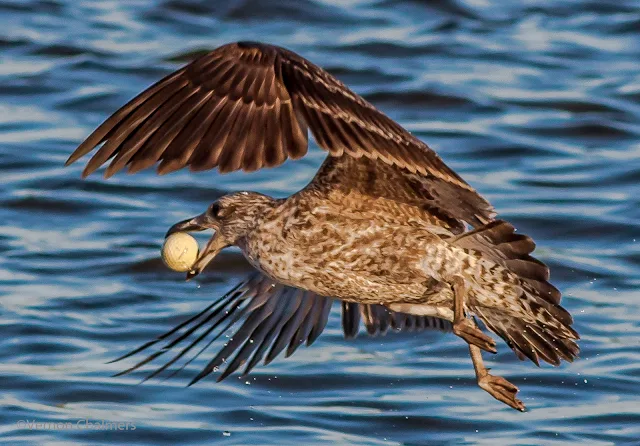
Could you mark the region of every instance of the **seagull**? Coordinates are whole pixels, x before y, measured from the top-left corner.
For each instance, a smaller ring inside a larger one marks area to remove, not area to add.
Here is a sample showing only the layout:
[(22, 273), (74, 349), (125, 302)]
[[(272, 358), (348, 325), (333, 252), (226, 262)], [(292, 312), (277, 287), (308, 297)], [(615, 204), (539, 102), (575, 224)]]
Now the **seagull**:
[(494, 208), (424, 143), (323, 69), (286, 48), (258, 42), (236, 42), (222, 46), (198, 58), (152, 85), (110, 116), (69, 156), (67, 166), (100, 146), (84, 167), (83, 178), (107, 163), (105, 179), (126, 168), (130, 174), (155, 165), (160, 175), (186, 167), (195, 172), (216, 168), (222, 173), (242, 170), (248, 172), (280, 165), (287, 159), (299, 159), (308, 152), (308, 132), (328, 155), (308, 186), (282, 200), (251, 191), (232, 192), (217, 199), (202, 214), (175, 224), (167, 233), (213, 230), (213, 234), (186, 277), (194, 278), (226, 247), (237, 246), (257, 272), (207, 308), (164, 334), (117, 359), (124, 359), (164, 342), (164, 346), (121, 374), (133, 372), (185, 341), (186, 347), (146, 378), (157, 376), (202, 343), (206, 343), (182, 368), (206, 350), (213, 341), (242, 321), (241, 325), (221, 351), (203, 368), (190, 385), (228, 364), (219, 381), (246, 363), (245, 374), (264, 358), (267, 364), (286, 348), (287, 357), (305, 342), (310, 346), (325, 327), (333, 300), (341, 300), (344, 335), (354, 337), (363, 318), (370, 334), (383, 333), (390, 328), (400, 330), (434, 328), (452, 332), (467, 343), (478, 386), (513, 409), (524, 411), (526, 406), (517, 397), (518, 388), (503, 377), (490, 374), (483, 361), (481, 351), (496, 353), (496, 342), (478, 323), (504, 340), (518, 358), (555, 365), (576, 359), (579, 349), (571, 315), (560, 304), (561, 294), (549, 281), (549, 267), (530, 255), (536, 246), (531, 238), (517, 232), (511, 223), (497, 218)]

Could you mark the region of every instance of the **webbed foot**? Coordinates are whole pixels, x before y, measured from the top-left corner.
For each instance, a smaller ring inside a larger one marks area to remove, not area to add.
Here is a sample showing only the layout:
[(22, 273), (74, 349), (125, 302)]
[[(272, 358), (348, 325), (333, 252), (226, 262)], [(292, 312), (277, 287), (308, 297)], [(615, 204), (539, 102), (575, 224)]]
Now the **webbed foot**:
[(517, 386), (508, 381), (504, 378), (500, 376), (495, 376), (487, 373), (483, 376), (478, 377), (477, 382), (480, 387), (491, 395), (496, 399), (519, 411), (524, 412), (526, 408), (522, 401), (515, 397), (519, 390)]

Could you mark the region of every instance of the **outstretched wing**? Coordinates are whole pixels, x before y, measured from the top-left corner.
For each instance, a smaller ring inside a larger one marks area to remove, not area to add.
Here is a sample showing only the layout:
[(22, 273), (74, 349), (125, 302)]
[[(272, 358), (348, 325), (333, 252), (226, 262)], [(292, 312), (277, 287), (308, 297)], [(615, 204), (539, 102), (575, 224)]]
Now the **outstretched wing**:
[[(227, 343), (191, 381), (191, 385), (215, 371), (222, 365), (227, 365), (218, 378), (219, 382), (244, 365), (245, 376), (264, 358), (264, 363), (268, 364), (284, 350), (287, 358), (302, 344), (311, 345), (324, 330), (333, 303), (332, 299), (282, 285), (259, 273), (255, 273), (199, 313), (151, 341), (112, 361), (116, 362), (143, 352), (154, 351), (131, 367), (117, 374), (122, 375), (135, 371), (168, 353), (173, 352), (173, 356), (146, 376), (145, 381), (171, 368), (171, 376), (177, 374), (204, 352), (223, 335), (229, 334)], [(407, 330), (428, 328), (447, 329), (449, 323), (431, 318), (418, 317), (391, 312), (378, 305), (365, 305), (351, 304), (343, 307), (343, 326), (346, 337), (355, 337), (362, 314), (370, 334), (385, 333), (388, 327)]]
[(67, 164), (75, 161), (100, 144), (105, 143), (89, 161), (83, 173), (85, 177), (112, 158), (104, 175), (109, 176), (127, 166), (130, 172), (135, 172), (159, 162), (158, 173), (166, 173), (188, 166), (194, 171), (218, 167), (222, 173), (242, 169), (249, 171), (281, 164), (289, 157), (295, 159), (304, 156), (308, 148), (307, 129), (311, 131), (320, 146), (334, 156), (346, 154), (352, 157), (377, 160), (441, 181), (455, 191), (469, 191), (489, 209), (489, 205), (463, 180), (442, 161), (434, 151), (327, 72), (291, 51), (271, 45), (249, 42), (242, 42), (225, 45), (197, 59), (153, 85), (118, 110), (92, 133), (69, 158)]

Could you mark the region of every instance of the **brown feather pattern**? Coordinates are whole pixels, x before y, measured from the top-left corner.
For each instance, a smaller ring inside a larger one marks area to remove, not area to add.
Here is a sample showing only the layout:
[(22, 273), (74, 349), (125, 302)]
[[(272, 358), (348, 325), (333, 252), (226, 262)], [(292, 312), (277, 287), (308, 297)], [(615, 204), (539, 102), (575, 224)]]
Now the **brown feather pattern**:
[(464, 222), (477, 226), (494, 217), (493, 208), (476, 193), (456, 188), (449, 188), (439, 180), (417, 174), (366, 158), (356, 159), (347, 155), (327, 158), (308, 187), (327, 192), (336, 189), (346, 194), (358, 193), (374, 198), (382, 198), (420, 208), (437, 221), (438, 225), (448, 229), (456, 235), (465, 230)]
[(561, 297), (560, 292), (548, 282), (549, 270), (543, 263), (529, 255), (535, 248), (535, 244), (531, 238), (525, 235), (515, 233), (515, 229), (510, 223), (500, 220), (496, 220), (488, 224), (454, 238), (451, 243), (470, 251), (479, 253), (517, 275), (523, 293), (521, 298), (528, 302), (529, 307), (537, 323), (533, 323), (506, 313), (497, 308), (489, 308), (477, 305), (471, 307), (488, 328), (503, 338), (520, 359), (528, 358), (539, 366), (539, 359), (558, 366), (561, 358), (572, 362), (578, 352), (578, 346), (574, 341), (580, 337), (571, 327), (573, 320), (570, 314), (559, 305)]
[(560, 292), (548, 282), (549, 278), (549, 269), (545, 264), (529, 255), (535, 248), (535, 244), (529, 236), (515, 233), (515, 228), (508, 222), (501, 220), (496, 220), (486, 225), (458, 236), (453, 243), (460, 247), (481, 253), (497, 263), (506, 267), (516, 274), (534, 290), (538, 296), (553, 304), (559, 304), (561, 296)]
[[(445, 164), (430, 148), (324, 70), (293, 52), (276, 46), (250, 42), (241, 42), (225, 45), (199, 58), (155, 84), (118, 110), (84, 141), (69, 158), (68, 163), (73, 162), (101, 143), (106, 143), (90, 161), (82, 175), (88, 175), (113, 156), (125, 152), (110, 167), (106, 175), (112, 175), (127, 165), (133, 164), (132, 172), (147, 167), (162, 159), (159, 172), (164, 173), (188, 166), (193, 170), (203, 170), (217, 167), (224, 172), (241, 169), (248, 170), (279, 165), (289, 157), (295, 159), (305, 155), (307, 148), (307, 124), (320, 146), (335, 156), (345, 153), (357, 158), (364, 156), (375, 159), (449, 183), (455, 188), (475, 193), (472, 188)], [(171, 150), (165, 150), (175, 138), (177, 142)], [(193, 135), (199, 135), (201, 143), (196, 145)], [(193, 128), (194, 132), (182, 132), (187, 126)], [(160, 147), (155, 150), (149, 149), (154, 144)], [(262, 136), (249, 138), (248, 133)], [(172, 128), (159, 131), (164, 125)], [(185, 155), (181, 151), (193, 152)]]

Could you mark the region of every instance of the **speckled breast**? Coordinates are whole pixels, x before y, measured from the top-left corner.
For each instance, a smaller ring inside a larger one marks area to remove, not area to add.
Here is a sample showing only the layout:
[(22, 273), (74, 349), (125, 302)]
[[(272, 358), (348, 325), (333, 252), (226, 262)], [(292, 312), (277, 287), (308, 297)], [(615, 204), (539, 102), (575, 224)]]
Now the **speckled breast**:
[(361, 218), (345, 213), (335, 213), (331, 208), (319, 206), (301, 217), (291, 214), (263, 222), (239, 244), (249, 262), (269, 276), (285, 284), (315, 292), (319, 294), (359, 302), (385, 302), (414, 300), (423, 295), (430, 277), (425, 274), (421, 264), (427, 245), (440, 239), (426, 230), (410, 226), (395, 225), (373, 218)]

